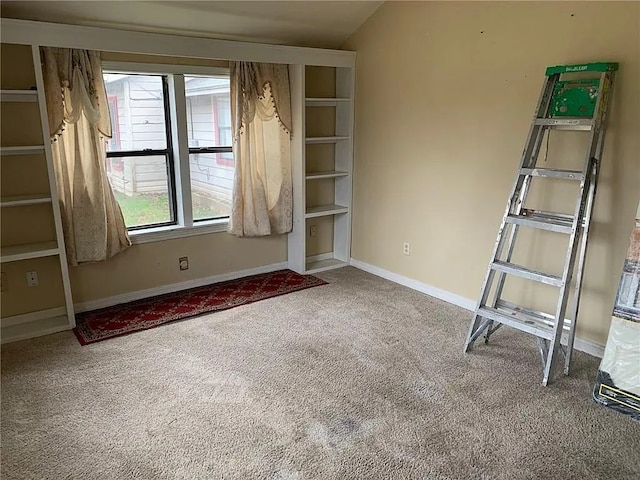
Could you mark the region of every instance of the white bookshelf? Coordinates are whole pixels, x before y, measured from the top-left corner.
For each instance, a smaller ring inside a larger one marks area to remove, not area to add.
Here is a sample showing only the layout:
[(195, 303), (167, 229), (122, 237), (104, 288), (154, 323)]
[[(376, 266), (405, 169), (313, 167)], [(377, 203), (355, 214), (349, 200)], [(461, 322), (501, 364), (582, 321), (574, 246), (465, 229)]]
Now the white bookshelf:
[(38, 103), (38, 92), (35, 90), (4, 90), (0, 90), (0, 100), (4, 103)]
[(304, 141), (308, 144), (334, 143), (351, 140), (349, 136), (327, 136), (325, 137), (307, 137)]
[[(353, 112), (354, 66), (326, 67), (314, 66), (315, 70), (327, 68), (331, 76), (329, 84), (335, 83), (330, 92), (317, 92), (317, 85), (310, 88), (306, 81), (307, 66), (294, 66), (291, 73), (292, 85), (292, 107), (294, 114), (294, 131), (302, 130), (304, 134), (294, 139), (292, 149), (294, 184), (294, 230), (289, 236), (289, 268), (300, 273), (316, 273), (348, 265), (350, 257), (353, 151)], [(318, 131), (306, 123), (312, 123), (317, 108), (322, 108), (324, 115), (332, 118), (333, 131)], [(323, 168), (317, 168), (310, 159), (309, 148), (326, 148), (320, 155)], [(332, 234), (320, 235), (323, 239), (322, 245), (311, 237), (312, 226), (316, 233), (318, 228), (332, 229)], [(309, 192), (317, 192), (325, 201), (317, 202)], [(325, 200), (328, 195), (333, 196), (331, 204)], [(331, 246), (326, 243), (327, 237), (331, 239)]]
[[(28, 54), (34, 66), (36, 89), (7, 89), (0, 85), (0, 99), (1, 103), (37, 103), (40, 117), (40, 125), (24, 125), (24, 128), (40, 128), (44, 141), (42, 145), (16, 145), (0, 147), (0, 160), (3, 165), (9, 162), (16, 162), (12, 166), (17, 166), (22, 160), (16, 157), (27, 155), (35, 155), (42, 158), (47, 170), (49, 191), (36, 194), (27, 192), (8, 196), (3, 194), (0, 198), (0, 206), (4, 212), (8, 209), (24, 209), (24, 215), (30, 215), (29, 207), (36, 205), (49, 205), (55, 226), (55, 238), (48, 241), (30, 241), (29, 233), (25, 232), (23, 243), (15, 245), (0, 245), (0, 263), (5, 264), (12, 262), (20, 262), (47, 257), (57, 257), (63, 286), (64, 296), (58, 300), (60, 306), (24, 312), (16, 315), (0, 317), (0, 341), (5, 343), (44, 335), (70, 329), (75, 326), (75, 322), (60, 210), (57, 193), (51, 147), (48, 141), (49, 133), (39, 48), (38, 46), (30, 46), (23, 51)], [(8, 278), (8, 287), (3, 296), (12, 294), (12, 287), (18, 281), (26, 281), (22, 278)], [(19, 266), (11, 269), (12, 274), (23, 276), (26, 272)], [(33, 287), (33, 295), (38, 295), (40, 286)], [(24, 270), (34, 268), (25, 264)], [(10, 137), (2, 140), (10, 142)], [(41, 272), (46, 275), (50, 273)]]
[(323, 179), (336, 178), (345, 176), (349, 176), (349, 172), (337, 171), (333, 170), (331, 171), (327, 171), (307, 172), (305, 177), (307, 181), (312, 180), (319, 180)]
[(42, 242), (18, 245), (10, 246), (4, 246), (0, 247), (1, 256), (0, 257), (2, 263), (38, 258), (57, 255), (59, 254), (57, 243), (52, 241), (53, 242)]
[(22, 195), (6, 197), (0, 197), (0, 207), (12, 207), (32, 205), (51, 203), (51, 196), (48, 194), (39, 194), (34, 195)]
[(45, 152), (45, 145), (36, 145), (34, 146), (20, 146), (0, 147), (0, 155), (5, 156), (31, 155), (36, 154), (41, 154)]

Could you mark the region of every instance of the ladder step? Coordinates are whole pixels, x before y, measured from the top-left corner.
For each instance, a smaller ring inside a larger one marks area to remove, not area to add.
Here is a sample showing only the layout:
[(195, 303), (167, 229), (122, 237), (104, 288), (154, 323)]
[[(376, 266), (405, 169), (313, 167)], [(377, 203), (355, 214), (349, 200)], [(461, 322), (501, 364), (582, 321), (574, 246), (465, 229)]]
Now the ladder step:
[[(546, 324), (551, 329), (555, 324), (555, 317), (548, 313), (531, 309), (517, 305), (511, 302), (510, 302), (501, 299), (496, 302), (496, 308), (502, 311), (507, 310), (509, 313), (513, 311), (518, 312), (533, 318), (533, 320)], [(573, 322), (570, 318), (565, 318), (563, 325), (563, 329), (565, 332), (569, 331)]]
[(567, 219), (561, 218), (548, 217), (534, 214), (530, 215), (517, 215), (511, 214), (506, 217), (506, 222), (512, 224), (525, 226), (558, 233), (571, 234), (573, 230), (573, 222), (572, 218)]
[(537, 118), (533, 120), (535, 125), (548, 126), (546, 127), (568, 130), (591, 130), (594, 124), (594, 120), (590, 118)]
[(585, 176), (583, 172), (579, 171), (571, 170), (551, 169), (537, 168), (522, 168), (520, 171), (521, 175), (528, 175), (538, 177), (555, 178), (559, 179), (576, 180), (583, 180)]
[(496, 261), (491, 264), (491, 268), (494, 270), (531, 280), (558, 287), (562, 286), (562, 278), (558, 276), (548, 274), (530, 269), (514, 264), (501, 261)]
[(517, 310), (497, 309), (485, 306), (481, 306), (476, 313), (478, 315), (536, 336), (544, 339), (551, 340), (553, 336), (553, 328), (535, 318)]

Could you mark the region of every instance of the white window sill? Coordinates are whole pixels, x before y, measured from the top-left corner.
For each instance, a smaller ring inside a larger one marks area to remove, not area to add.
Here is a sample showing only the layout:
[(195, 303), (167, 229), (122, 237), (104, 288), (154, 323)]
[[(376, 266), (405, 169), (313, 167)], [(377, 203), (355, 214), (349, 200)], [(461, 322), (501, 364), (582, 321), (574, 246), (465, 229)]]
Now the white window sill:
[(130, 231), (129, 234), (132, 244), (140, 244), (193, 236), (214, 233), (226, 232), (228, 227), (228, 218), (198, 222), (194, 225), (189, 227), (185, 226), (175, 225), (159, 227), (155, 227), (146, 229)]

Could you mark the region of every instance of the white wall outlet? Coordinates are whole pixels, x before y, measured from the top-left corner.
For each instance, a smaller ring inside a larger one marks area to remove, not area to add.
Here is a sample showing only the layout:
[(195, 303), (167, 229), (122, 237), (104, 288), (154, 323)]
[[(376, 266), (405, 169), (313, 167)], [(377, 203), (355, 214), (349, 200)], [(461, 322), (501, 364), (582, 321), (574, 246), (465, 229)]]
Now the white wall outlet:
[(27, 283), (28, 286), (31, 287), (38, 286), (39, 282), (38, 276), (38, 272), (36, 271), (31, 271), (26, 273)]
[(188, 257), (180, 257), (179, 260), (179, 267), (181, 271), (190, 269), (189, 268), (189, 262)]
[(312, 238), (317, 236), (317, 225), (311, 225), (309, 228), (309, 234)]
[(8, 282), (6, 272), (0, 272), (0, 291), (3, 292), (7, 291), (8, 287)]
[(403, 245), (403, 254), (409, 256), (410, 254), (410, 246), (409, 242), (404, 242)]

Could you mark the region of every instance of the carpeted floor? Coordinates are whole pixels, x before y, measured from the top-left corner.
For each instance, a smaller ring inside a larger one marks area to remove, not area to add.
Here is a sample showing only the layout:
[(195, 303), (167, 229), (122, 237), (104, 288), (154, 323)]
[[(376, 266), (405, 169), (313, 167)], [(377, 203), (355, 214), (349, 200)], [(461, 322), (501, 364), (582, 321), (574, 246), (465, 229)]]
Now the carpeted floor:
[(368, 479), (640, 479), (640, 424), (592, 402), (590, 395), (598, 360), (577, 352), (573, 375), (542, 388), (540, 364), (532, 337), (503, 329), (495, 335), (490, 346), (480, 345), (472, 355), (461, 355), (470, 313), (350, 267), (318, 275), (331, 284), (81, 347), (70, 332), (2, 346), (2, 479)]

